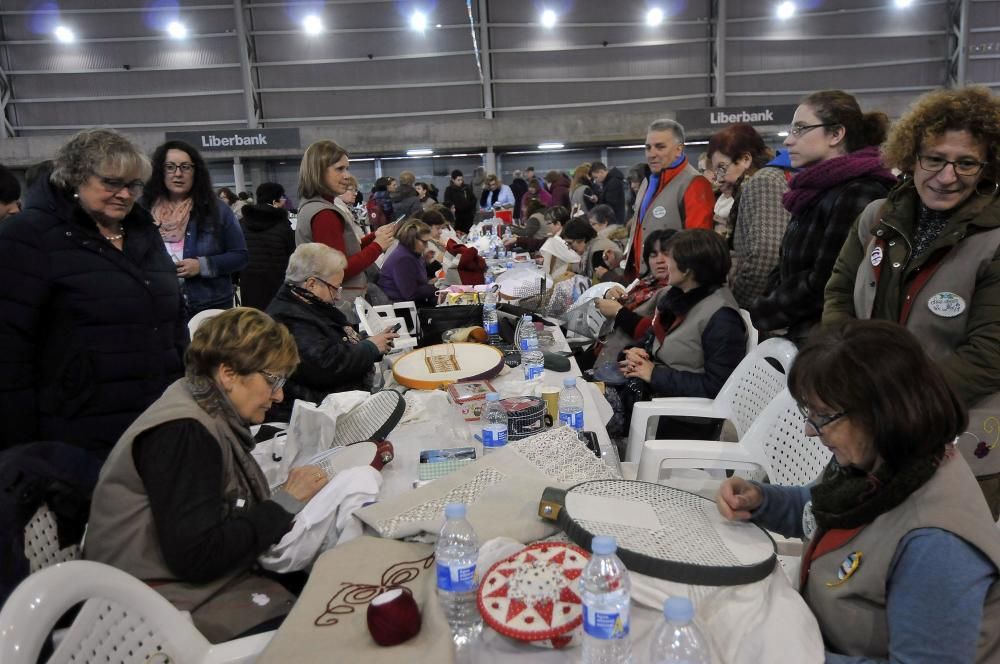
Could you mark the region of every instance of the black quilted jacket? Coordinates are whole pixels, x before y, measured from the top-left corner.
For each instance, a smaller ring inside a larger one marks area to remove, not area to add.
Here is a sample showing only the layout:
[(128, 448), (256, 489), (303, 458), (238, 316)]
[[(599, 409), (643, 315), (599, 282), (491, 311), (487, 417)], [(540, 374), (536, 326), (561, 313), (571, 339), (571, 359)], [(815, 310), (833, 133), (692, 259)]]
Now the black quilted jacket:
[(290, 256), (295, 247), (294, 233), (290, 227), (287, 210), (264, 205), (247, 205), (242, 208), (243, 218), (241, 222), (249, 254), (248, 266), (241, 272), (241, 301), (243, 305), (264, 310), (275, 296), (282, 285)]

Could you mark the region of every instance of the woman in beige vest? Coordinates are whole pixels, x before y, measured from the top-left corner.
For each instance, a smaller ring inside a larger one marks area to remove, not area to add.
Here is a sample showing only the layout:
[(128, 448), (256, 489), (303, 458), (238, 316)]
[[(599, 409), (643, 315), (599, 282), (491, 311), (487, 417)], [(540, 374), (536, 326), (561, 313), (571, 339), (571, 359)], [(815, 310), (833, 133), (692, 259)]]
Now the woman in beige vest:
[(936, 91), (923, 96), (893, 128), (883, 152), (887, 165), (901, 169), (906, 180), (886, 197), (872, 202), (858, 218), (839, 255), (825, 293), (824, 324), (850, 318), (897, 320), (913, 333), (970, 411), (969, 434), (960, 440), (959, 449), (979, 480), (996, 517), (1000, 509), (1000, 306), (1000, 102), (986, 87)]
[[(273, 492), (250, 452), (255, 445), (249, 426), (262, 423), (270, 406), (282, 400), (285, 380), (300, 361), (296, 346), (288, 330), (264, 313), (252, 308), (235, 308), (205, 321), (197, 330), (185, 356), (186, 376), (172, 384), (122, 435), (104, 465), (92, 501), (85, 552), (86, 558), (109, 564), (149, 583), (179, 609), (189, 611), (196, 626), (212, 642), (226, 641), (266, 623), (271, 630), (290, 609), (295, 597), (281, 584), (257, 571), (255, 561), (291, 528), (294, 515), (327, 483), (327, 475), (315, 465), (293, 469), (283, 487)], [(269, 598), (265, 604), (253, 601), (260, 594)]]
[(996, 582), (1000, 559), (1000, 537), (967, 463), (954, 449), (953, 441), (966, 427), (966, 413), (960, 401), (913, 335), (897, 324), (883, 321), (848, 321), (811, 338), (798, 355), (788, 377), (789, 390), (801, 406), (807, 436), (818, 436), (835, 456), (816, 483), (803, 487), (772, 486), (732, 477), (721, 486), (717, 502), (720, 513), (729, 520), (751, 520), (782, 535), (810, 539), (802, 561), (801, 592), (817, 620), (828, 650), (826, 662), (995, 662), (1000, 646), (1000, 588)]

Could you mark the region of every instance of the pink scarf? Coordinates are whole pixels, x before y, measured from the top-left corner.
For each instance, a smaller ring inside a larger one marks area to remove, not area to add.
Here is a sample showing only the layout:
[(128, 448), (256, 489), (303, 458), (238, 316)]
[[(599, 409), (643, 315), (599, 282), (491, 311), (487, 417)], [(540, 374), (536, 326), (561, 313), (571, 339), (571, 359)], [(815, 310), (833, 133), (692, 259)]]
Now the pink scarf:
[(193, 204), (193, 199), (189, 197), (175, 203), (163, 198), (157, 200), (152, 207), (151, 213), (158, 226), (162, 239), (167, 243), (176, 243), (183, 239), (186, 231), (186, 227), (189, 221)]
[(809, 166), (794, 176), (790, 183), (790, 188), (783, 196), (782, 202), (785, 209), (793, 214), (797, 214), (809, 208), (829, 190), (847, 181), (861, 177), (884, 182), (889, 189), (896, 184), (897, 180), (882, 164), (878, 146), (870, 146)]

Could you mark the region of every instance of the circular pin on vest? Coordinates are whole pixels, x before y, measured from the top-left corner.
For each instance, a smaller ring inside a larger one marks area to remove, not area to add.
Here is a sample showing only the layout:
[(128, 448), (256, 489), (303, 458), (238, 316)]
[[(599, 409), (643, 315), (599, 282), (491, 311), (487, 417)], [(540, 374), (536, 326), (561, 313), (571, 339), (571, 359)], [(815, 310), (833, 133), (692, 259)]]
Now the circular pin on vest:
[(932, 313), (941, 317), (950, 318), (958, 316), (964, 312), (966, 308), (966, 301), (960, 296), (951, 292), (941, 292), (930, 297), (928, 301), (928, 307)]
[(880, 246), (876, 246), (871, 253), (870, 258), (871, 263), (873, 267), (877, 267), (881, 264), (883, 257), (883, 251)]
[(826, 582), (826, 586), (832, 588), (840, 585), (847, 581), (857, 570), (861, 563), (863, 555), (861, 551), (856, 551), (849, 554), (841, 564), (837, 573), (837, 581)]
[(655, 206), (652, 212), (654, 217), (658, 219), (665, 217), (667, 213), (665, 208), (662, 206)]

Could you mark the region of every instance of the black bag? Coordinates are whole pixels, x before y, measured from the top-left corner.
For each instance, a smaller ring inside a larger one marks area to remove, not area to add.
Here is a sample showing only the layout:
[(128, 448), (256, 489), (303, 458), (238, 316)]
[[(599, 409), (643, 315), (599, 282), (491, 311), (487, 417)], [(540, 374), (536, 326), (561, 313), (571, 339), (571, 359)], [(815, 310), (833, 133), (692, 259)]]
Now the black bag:
[(481, 326), (483, 322), (482, 304), (473, 305), (462, 305), (427, 308), (418, 308), (418, 315), (420, 322), (421, 335), (420, 346), (427, 346), (442, 343), (442, 333), (451, 329), (474, 326)]

